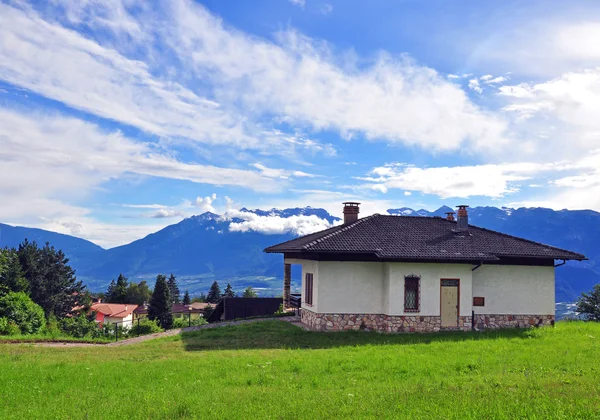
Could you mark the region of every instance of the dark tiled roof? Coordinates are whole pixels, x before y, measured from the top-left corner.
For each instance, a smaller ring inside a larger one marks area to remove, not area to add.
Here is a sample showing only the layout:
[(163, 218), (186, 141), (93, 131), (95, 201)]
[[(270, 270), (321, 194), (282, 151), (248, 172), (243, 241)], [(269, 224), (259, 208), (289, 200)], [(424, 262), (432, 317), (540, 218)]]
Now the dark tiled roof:
[(458, 233), (456, 222), (437, 217), (392, 216), (375, 214), (346, 225), (338, 226), (264, 249), (269, 253), (296, 253), (300, 252), (313, 253), (372, 254), (382, 260), (417, 260), (456, 261), (463, 260), (494, 261), (503, 258), (535, 258), (577, 260), (586, 259), (584, 255), (490, 230), (469, 225), (468, 234)]

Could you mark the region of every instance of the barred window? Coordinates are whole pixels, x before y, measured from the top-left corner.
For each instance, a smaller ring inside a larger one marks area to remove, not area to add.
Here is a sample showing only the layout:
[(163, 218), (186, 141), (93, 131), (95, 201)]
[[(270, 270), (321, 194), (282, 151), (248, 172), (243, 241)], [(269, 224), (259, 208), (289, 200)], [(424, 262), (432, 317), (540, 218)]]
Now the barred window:
[(420, 277), (415, 275), (411, 275), (409, 276), (405, 276), (404, 301), (404, 312), (418, 312), (420, 309)]
[(311, 273), (306, 273), (305, 276), (305, 293), (304, 302), (307, 304), (312, 305), (313, 303), (313, 274)]

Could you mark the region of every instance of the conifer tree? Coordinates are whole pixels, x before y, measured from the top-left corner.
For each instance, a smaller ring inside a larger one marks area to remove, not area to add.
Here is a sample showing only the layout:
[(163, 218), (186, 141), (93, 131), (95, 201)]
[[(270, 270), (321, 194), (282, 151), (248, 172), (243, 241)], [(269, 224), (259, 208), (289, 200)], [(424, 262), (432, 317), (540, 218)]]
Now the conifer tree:
[(183, 304), (186, 305), (190, 305), (191, 303), (191, 298), (188, 291), (189, 290), (185, 290), (185, 292), (183, 300)]
[(228, 283), (226, 288), (223, 294), (223, 297), (230, 298), (236, 297), (235, 296), (235, 292), (234, 292), (230, 283)]
[(73, 307), (77, 305), (78, 296), (85, 292), (85, 286), (76, 279), (74, 270), (68, 264), (69, 260), (61, 250), (57, 250), (47, 242), (43, 248), (38, 247), (36, 243), (25, 240), (18, 248), (17, 255), (22, 269), (23, 275), (29, 284), (29, 291), (31, 299), (43, 308), (46, 316), (53, 314), (58, 318), (62, 318), (71, 313)]
[(258, 297), (258, 295), (254, 289), (250, 286), (249, 286), (244, 290), (243, 297), (246, 298), (254, 298)]
[(148, 310), (148, 318), (151, 320), (156, 320), (161, 327), (165, 329), (169, 329), (172, 328), (173, 322), (173, 318), (171, 310), (171, 301), (166, 276), (159, 274), (157, 277), (153, 293), (150, 302)]
[(120, 273), (117, 280), (113, 293), (111, 297), (111, 303), (119, 303), (123, 304), (127, 303), (127, 292), (129, 284), (127, 278), (121, 273)]
[(168, 285), (171, 301), (171, 303), (179, 303), (181, 302), (180, 297), (180, 292), (176, 281), (176, 277), (171, 273), (171, 274), (168, 280)]
[(207, 296), (206, 298), (206, 302), (211, 303), (217, 303), (221, 298), (221, 291), (219, 285), (217, 281), (214, 281), (211, 286)]

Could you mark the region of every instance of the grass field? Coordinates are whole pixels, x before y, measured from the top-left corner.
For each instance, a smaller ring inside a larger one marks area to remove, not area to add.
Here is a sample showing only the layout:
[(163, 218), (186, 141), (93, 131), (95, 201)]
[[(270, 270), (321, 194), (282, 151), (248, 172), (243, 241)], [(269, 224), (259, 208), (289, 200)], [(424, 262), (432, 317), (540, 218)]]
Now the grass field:
[(260, 419), (264, 418), (305, 419), (330, 418), (539, 418), (592, 419), (600, 416), (600, 324), (578, 322), (557, 323), (557, 327), (523, 331), (513, 330), (494, 333), (450, 333), (430, 335), (384, 335), (363, 332), (331, 333), (307, 332), (285, 322), (273, 320), (259, 323), (205, 330), (124, 347), (47, 348), (28, 345), (0, 344), (0, 418), (4, 419), (193, 418)]

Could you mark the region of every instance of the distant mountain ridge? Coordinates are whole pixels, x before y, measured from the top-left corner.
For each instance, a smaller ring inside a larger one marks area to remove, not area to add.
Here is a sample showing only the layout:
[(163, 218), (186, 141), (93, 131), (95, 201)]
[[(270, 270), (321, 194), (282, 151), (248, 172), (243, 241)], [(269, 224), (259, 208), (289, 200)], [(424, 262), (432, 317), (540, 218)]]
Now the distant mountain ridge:
[[(133, 279), (152, 279), (159, 273), (174, 273), (180, 280), (182, 290), (189, 289), (191, 293), (205, 291), (213, 280), (230, 281), (235, 289), (241, 290), (249, 284), (268, 294), (280, 293), (283, 266), (281, 256), (262, 253), (265, 247), (294, 238), (294, 233), (265, 234), (257, 231), (238, 232), (229, 230), (230, 224), (244, 222), (241, 218), (229, 218), (213, 213), (207, 212), (183, 220), (129, 244), (109, 249), (104, 249), (86, 240), (43, 230), (0, 224), (0, 246), (16, 246), (26, 238), (42, 243), (48, 241), (56, 247), (64, 250), (80, 278), (93, 290), (104, 290), (109, 282), (121, 272)], [(556, 301), (571, 301), (600, 281), (600, 213), (592, 211), (553, 210), (541, 208), (518, 208), (475, 207), (468, 210), (471, 224), (583, 253), (591, 260), (580, 263), (570, 263), (556, 270)], [(315, 216), (336, 224), (340, 219), (319, 208), (305, 207), (288, 209), (252, 210), (244, 208), (240, 210), (263, 217)], [(444, 206), (432, 212), (424, 209), (416, 210), (406, 207), (388, 210), (388, 214), (444, 217), (446, 212), (454, 210)], [(295, 287), (298, 287), (299, 273), (294, 273)]]

